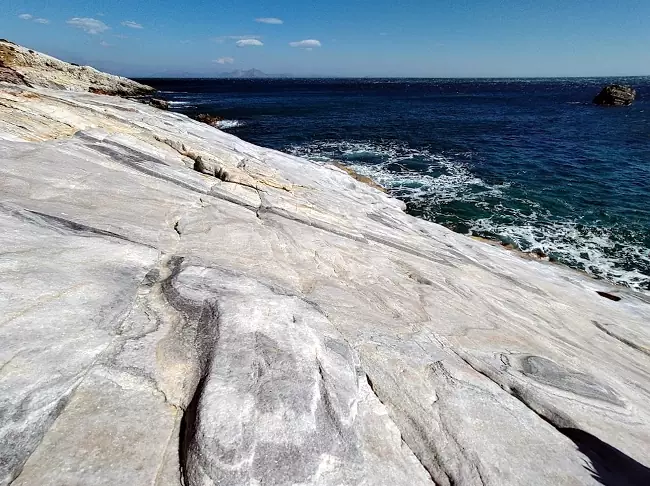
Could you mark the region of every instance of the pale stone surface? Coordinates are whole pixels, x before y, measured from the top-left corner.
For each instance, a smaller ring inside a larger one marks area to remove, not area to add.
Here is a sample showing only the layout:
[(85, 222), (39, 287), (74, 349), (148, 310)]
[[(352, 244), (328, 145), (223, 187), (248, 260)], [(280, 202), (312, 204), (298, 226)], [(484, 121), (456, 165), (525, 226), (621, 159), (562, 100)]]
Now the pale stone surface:
[(2, 39), (0, 39), (0, 81), (8, 81), (19, 84), (24, 84), (34, 87), (43, 87), (79, 91), (95, 90), (104, 94), (110, 94), (131, 96), (147, 94), (155, 91), (154, 89), (123, 77), (107, 74), (88, 66), (77, 66)]
[[(185, 117), (118, 98), (0, 84), (0, 309), (0, 484), (233, 484), (394, 485), (438, 484), (531, 485), (648, 484), (650, 433), (650, 297), (611, 286), (557, 265), (527, 260), (405, 214), (399, 202), (352, 179), (342, 171), (255, 146)], [(622, 297), (617, 303), (595, 293), (603, 290)]]

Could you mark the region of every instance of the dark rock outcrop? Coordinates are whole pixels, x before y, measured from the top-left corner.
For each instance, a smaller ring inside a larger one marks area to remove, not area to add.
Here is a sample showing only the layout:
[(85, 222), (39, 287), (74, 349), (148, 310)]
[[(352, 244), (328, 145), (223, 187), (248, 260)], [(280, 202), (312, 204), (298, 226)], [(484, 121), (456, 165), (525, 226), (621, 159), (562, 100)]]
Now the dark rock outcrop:
[(600, 92), (593, 100), (594, 104), (605, 106), (628, 106), (635, 100), (636, 92), (632, 87), (621, 85), (612, 84), (605, 87)]
[(149, 101), (149, 105), (160, 109), (167, 110), (169, 109), (169, 103), (168, 101), (156, 98), (151, 98)]
[(0, 82), (5, 82), (13, 84), (20, 85), (29, 86), (22, 75), (13, 69), (9, 67), (3, 65), (2, 61), (0, 61)]
[(218, 116), (207, 114), (200, 114), (194, 117), (197, 121), (204, 123), (205, 123), (214, 127), (218, 127), (219, 122), (223, 120), (223, 118)]
[(117, 96), (122, 97), (129, 98), (146, 95), (150, 91), (136, 87), (132, 88), (133, 87), (115, 86), (117, 87), (107, 86), (99, 87), (91, 86), (88, 88), (88, 92), (95, 94), (110, 96)]

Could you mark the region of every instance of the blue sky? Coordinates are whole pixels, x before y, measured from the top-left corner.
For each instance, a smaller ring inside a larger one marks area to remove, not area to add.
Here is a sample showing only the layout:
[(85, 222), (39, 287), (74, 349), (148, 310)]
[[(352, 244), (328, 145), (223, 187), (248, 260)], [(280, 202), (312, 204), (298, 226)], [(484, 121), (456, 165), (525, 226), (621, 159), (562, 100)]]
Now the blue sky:
[(650, 0), (450, 0), (442, 1), (420, 0), (352, 0), (314, 1), (301, 0), (247, 1), (159, 0), (155, 2), (91, 0), (3, 0), (3, 14), (0, 18), (0, 36), (66, 60), (130, 76), (165, 75), (185, 75), (208, 76), (219, 72), (255, 68), (270, 73), (334, 76), (413, 76), (436, 77), (588, 76), (650, 75)]

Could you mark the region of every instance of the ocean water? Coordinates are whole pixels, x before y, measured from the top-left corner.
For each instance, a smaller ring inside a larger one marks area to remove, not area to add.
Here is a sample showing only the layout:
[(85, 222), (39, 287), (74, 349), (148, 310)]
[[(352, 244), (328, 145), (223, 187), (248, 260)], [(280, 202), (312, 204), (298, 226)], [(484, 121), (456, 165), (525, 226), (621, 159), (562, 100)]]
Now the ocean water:
[[(499, 240), (525, 251), (541, 250), (553, 259), (606, 280), (646, 292), (650, 290), (650, 78), (583, 79), (441, 80), (432, 79), (192, 80), (142, 80), (160, 89), (174, 111), (190, 114), (207, 113), (224, 116), (221, 128), (246, 140), (323, 163), (337, 160), (372, 178), (405, 202), (409, 213), (444, 225), (458, 232)], [(602, 86), (614, 80), (635, 86), (639, 97), (631, 107), (601, 108), (589, 103)]]

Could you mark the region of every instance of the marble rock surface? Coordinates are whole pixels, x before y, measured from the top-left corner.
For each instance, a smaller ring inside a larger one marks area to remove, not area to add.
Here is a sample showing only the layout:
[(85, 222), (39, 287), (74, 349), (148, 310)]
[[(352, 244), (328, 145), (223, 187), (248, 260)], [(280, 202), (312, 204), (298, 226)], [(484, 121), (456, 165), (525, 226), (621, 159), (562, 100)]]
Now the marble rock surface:
[[(549, 263), (527, 260), (404, 213), (402, 204), (332, 166), (320, 166), (292, 156), (256, 146), (184, 116), (115, 97), (0, 83), (0, 484), (27, 485), (553, 485), (650, 484), (650, 298)], [(621, 299), (607, 299), (596, 292), (605, 292)]]
[(155, 92), (153, 88), (123, 77), (107, 74), (88, 66), (81, 66), (68, 63), (47, 55), (16, 44), (0, 38), (0, 82), (4, 82), (35, 87), (45, 87), (77, 91), (92, 91), (109, 95), (134, 96), (149, 94)]

